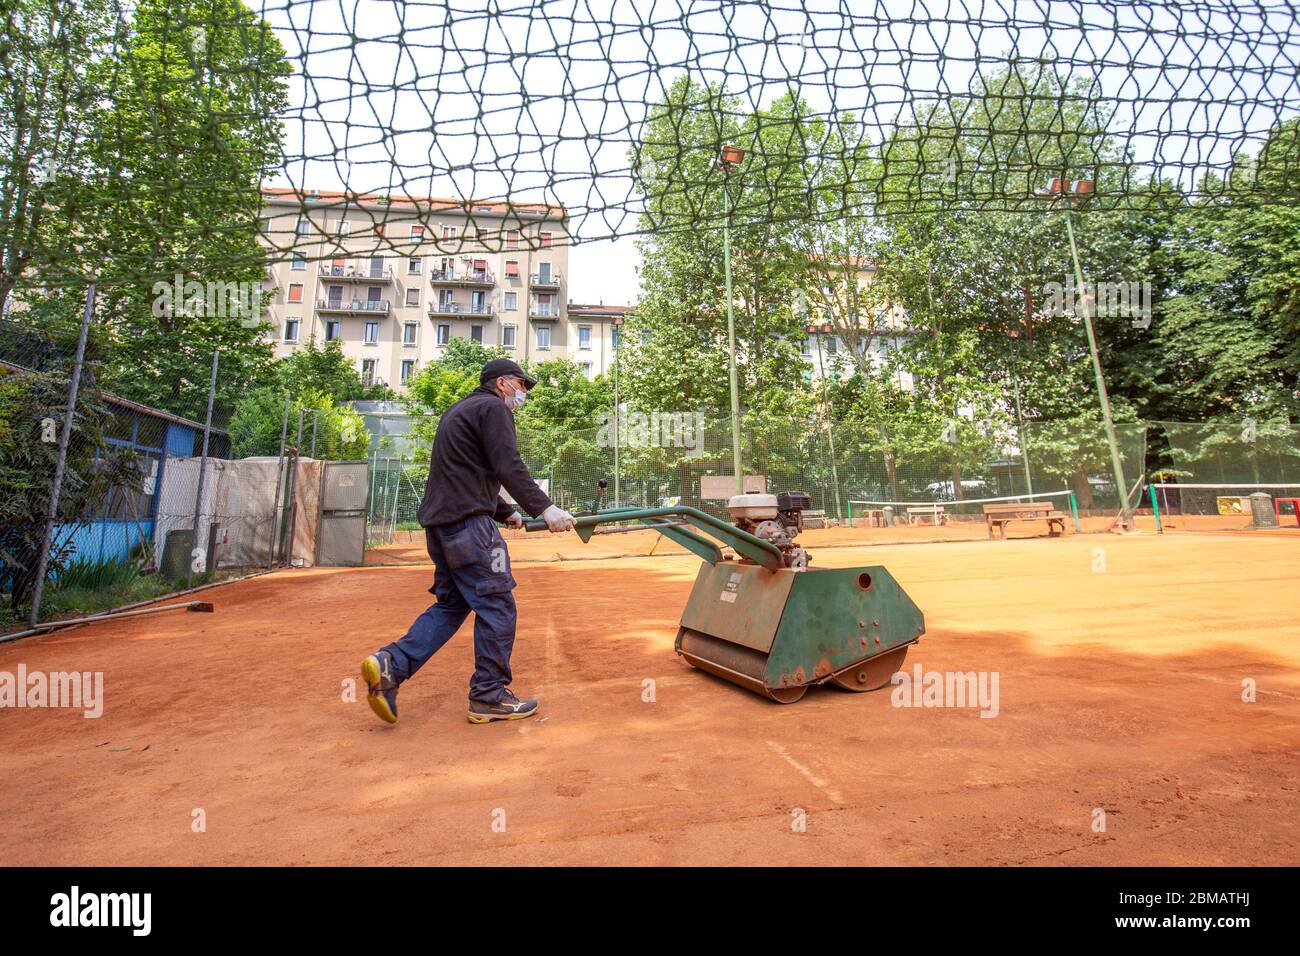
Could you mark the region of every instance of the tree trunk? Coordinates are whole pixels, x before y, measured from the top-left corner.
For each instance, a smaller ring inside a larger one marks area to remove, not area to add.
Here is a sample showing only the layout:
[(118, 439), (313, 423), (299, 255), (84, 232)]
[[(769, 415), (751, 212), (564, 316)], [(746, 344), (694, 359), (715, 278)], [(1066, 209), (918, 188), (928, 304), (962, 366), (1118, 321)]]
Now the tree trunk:
[(1071, 475), (1070, 484), (1075, 493), (1078, 504), (1081, 509), (1091, 509), (1094, 505), (1092, 490), (1086, 469), (1080, 468)]

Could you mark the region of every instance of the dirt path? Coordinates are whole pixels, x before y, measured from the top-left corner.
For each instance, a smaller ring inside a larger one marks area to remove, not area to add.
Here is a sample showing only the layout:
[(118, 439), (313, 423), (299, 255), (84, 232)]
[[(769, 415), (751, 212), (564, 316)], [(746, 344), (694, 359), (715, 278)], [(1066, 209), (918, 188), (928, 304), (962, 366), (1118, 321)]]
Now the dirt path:
[[(520, 565), (521, 636), (515, 654), (516, 688), (543, 697), (543, 719), (480, 728), (464, 722), (464, 691), (472, 660), (468, 628), (401, 691), (401, 724), (381, 726), (362, 702), (343, 702), (340, 691), (364, 653), (397, 635), (428, 601), (429, 569), (410, 567), (285, 572), (214, 590), (217, 613), (165, 615), (85, 628), (0, 648), (0, 671), (104, 671), (106, 712), (97, 720), (66, 710), (0, 709), (0, 864), (511, 863), (1300, 864), (1300, 648), (1295, 581), (1300, 575), (1300, 549), (1286, 539), (1168, 535), (823, 550), (815, 558), (824, 566), (885, 563), (925, 612), (929, 632), (906, 663), (929, 670), (998, 672), (999, 715), (981, 719), (977, 710), (893, 707), (889, 689), (865, 696), (818, 688), (790, 708), (775, 705), (687, 668), (671, 653), (676, 621), (697, 565), (688, 557)], [(1257, 702), (1240, 699), (1246, 678), (1256, 681)], [(196, 808), (203, 811), (207, 832), (191, 831)], [(1105, 810), (1106, 832), (1092, 831), (1098, 808)]]

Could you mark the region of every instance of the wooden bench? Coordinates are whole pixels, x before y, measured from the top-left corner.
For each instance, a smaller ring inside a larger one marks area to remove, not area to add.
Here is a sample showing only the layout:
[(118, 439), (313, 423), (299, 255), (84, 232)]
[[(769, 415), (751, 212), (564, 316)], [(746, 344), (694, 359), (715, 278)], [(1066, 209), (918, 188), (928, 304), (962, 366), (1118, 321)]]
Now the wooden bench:
[(826, 514), (825, 510), (805, 510), (802, 514), (803, 526), (807, 528), (816, 529), (827, 527)]
[(881, 509), (866, 509), (862, 512), (864, 522), (863, 527), (885, 527), (885, 513), (883, 508)]
[(912, 506), (907, 508), (907, 517), (909, 525), (918, 523), (925, 517), (929, 516), (935, 526), (946, 523), (947, 517), (941, 504), (920, 506)]
[(988, 528), (988, 537), (992, 539), (995, 525), (999, 528), (1001, 538), (1005, 540), (1006, 525), (1017, 520), (1046, 520), (1048, 524), (1049, 536), (1062, 536), (1065, 532), (1065, 521), (1067, 516), (1063, 513), (1055, 511), (1050, 503), (1011, 503), (983, 504), (983, 510)]

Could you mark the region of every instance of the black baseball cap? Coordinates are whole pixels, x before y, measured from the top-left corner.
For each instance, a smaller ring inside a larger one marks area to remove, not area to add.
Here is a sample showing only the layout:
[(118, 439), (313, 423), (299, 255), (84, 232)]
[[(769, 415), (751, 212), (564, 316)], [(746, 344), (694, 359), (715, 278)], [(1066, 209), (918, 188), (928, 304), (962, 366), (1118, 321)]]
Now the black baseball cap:
[(527, 389), (530, 390), (537, 384), (537, 380), (527, 375), (515, 361), (509, 359), (499, 358), (488, 361), (483, 367), (480, 374), (480, 384), (487, 384), (502, 376), (510, 376), (517, 377), (523, 380)]

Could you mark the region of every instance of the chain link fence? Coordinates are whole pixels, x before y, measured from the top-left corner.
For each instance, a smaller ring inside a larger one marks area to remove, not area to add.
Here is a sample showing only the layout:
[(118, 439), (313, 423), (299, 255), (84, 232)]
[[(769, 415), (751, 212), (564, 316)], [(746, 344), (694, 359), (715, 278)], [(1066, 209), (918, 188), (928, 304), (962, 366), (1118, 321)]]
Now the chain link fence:
[[(808, 491), (813, 517), (846, 524), (853, 516), (853, 502), (943, 502), (949, 515), (983, 518), (979, 504), (963, 504), (968, 499), (1070, 491), (1082, 515), (1115, 516), (1121, 508), (1103, 427), (1035, 420), (1008, 434), (987, 434), (964, 426), (902, 451), (881, 428), (788, 421), (742, 424), (741, 451), (747, 488)], [(598, 427), (562, 432), (518, 430), (520, 454), (532, 474), (558, 505), (577, 513), (619, 505), (649, 507), (681, 503), (725, 518), (727, 500), (735, 491), (730, 422), (693, 413), (627, 414), (616, 429), (612, 420)], [(409, 457), (375, 456), (371, 513), (372, 545), (390, 544), (400, 532), (418, 532), (417, 514), (428, 466), (427, 449)], [(1115, 426), (1130, 501), (1137, 500), (1146, 474), (1148, 424), (1130, 423)]]
[[(314, 563), (324, 463), (310, 456), (314, 447), (326, 454), (351, 438), (338, 432), (337, 416), (307, 408), (290, 416), (291, 403), (273, 424), (280, 454), (233, 459), (226, 414), (217, 409), (208, 423), (186, 419), (105, 391), (100, 386), (99, 346), (91, 324), (15, 316), (0, 321), (0, 632), (146, 601), (175, 591), (277, 565)], [(221, 363), (214, 362), (213, 389)]]

